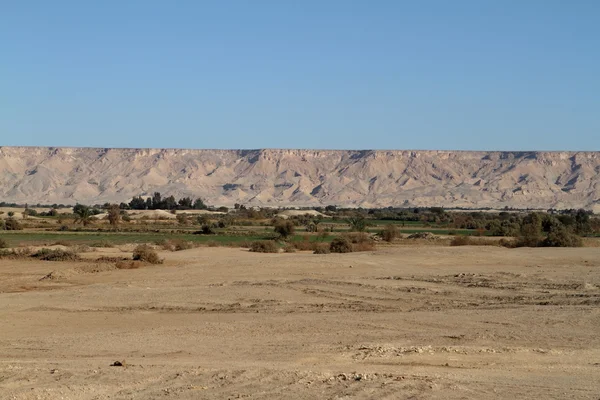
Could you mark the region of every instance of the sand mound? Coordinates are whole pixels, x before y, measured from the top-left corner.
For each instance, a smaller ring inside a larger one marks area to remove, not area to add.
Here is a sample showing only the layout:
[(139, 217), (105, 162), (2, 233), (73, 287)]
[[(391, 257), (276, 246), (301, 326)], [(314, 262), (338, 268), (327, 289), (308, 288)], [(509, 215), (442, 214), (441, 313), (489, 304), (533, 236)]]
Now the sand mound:
[(286, 210), (277, 214), (278, 217), (286, 219), (290, 217), (301, 216), (302, 216), (306, 215), (316, 217), (331, 218), (330, 216), (326, 215), (314, 210)]

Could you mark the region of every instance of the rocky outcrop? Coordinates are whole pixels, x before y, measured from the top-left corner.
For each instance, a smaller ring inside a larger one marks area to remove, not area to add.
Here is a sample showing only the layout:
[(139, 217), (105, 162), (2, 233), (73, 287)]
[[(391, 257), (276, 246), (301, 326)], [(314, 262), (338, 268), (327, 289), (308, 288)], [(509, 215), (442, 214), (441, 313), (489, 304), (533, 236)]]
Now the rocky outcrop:
[(156, 191), (178, 197), (185, 196), (202, 197), (210, 204), (229, 205), (236, 203), (273, 206), (306, 206), (331, 204), (369, 207), (402, 206), (487, 207), (577, 208), (582, 207), (600, 210), (600, 152), (482, 152), (460, 151), (375, 151), (285, 150), (221, 150), (0, 147), (0, 201), (24, 203), (98, 203), (128, 201), (133, 195), (146, 195)]

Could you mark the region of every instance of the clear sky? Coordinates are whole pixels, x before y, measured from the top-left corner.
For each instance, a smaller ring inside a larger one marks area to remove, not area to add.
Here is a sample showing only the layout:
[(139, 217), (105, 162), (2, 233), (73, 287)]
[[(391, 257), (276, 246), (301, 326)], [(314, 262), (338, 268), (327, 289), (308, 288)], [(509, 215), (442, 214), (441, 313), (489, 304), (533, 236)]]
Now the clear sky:
[(215, 0), (111, 0), (93, 1), (71, 0), (0, 0), (0, 145), (98, 146), (103, 147), (406, 149), (509, 150), (600, 150), (600, 0), (372, 0)]

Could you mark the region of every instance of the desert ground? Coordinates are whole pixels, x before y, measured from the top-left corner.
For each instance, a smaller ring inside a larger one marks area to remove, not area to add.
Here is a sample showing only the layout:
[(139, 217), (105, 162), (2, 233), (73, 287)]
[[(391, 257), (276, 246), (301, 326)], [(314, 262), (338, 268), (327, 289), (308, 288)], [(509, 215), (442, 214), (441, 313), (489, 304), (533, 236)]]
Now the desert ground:
[[(100, 249), (78, 262), (53, 262), (34, 260), (0, 260), (0, 399), (502, 399), (600, 399), (600, 248), (545, 248), (457, 247), (413, 245), (382, 247), (372, 252), (318, 255), (306, 252), (271, 254), (252, 253), (240, 248), (198, 248), (176, 252), (160, 252), (166, 263), (133, 269), (116, 269), (113, 264), (92, 261), (100, 255), (117, 256), (131, 252), (128, 247)], [(123, 366), (110, 366), (118, 360)]]

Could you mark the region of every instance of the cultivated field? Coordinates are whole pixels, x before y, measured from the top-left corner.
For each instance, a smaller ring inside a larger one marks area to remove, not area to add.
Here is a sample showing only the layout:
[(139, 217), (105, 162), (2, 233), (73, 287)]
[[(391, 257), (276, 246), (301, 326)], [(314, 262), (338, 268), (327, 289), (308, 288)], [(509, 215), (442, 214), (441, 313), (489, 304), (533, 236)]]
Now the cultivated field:
[[(53, 262), (24, 257), (0, 259), (0, 399), (8, 399), (364, 399), (599, 399), (600, 389), (600, 248), (527, 248), (509, 249), (495, 246), (381, 245), (374, 251), (344, 254), (317, 255), (307, 252), (270, 254), (252, 253), (242, 248), (196, 248), (175, 252), (159, 251), (165, 262), (159, 265), (136, 265), (137, 269), (118, 269), (114, 263), (95, 261), (100, 257), (131, 257), (132, 245), (115, 243), (115, 247), (81, 253), (82, 260)], [(110, 366), (117, 360), (124, 366)]]

